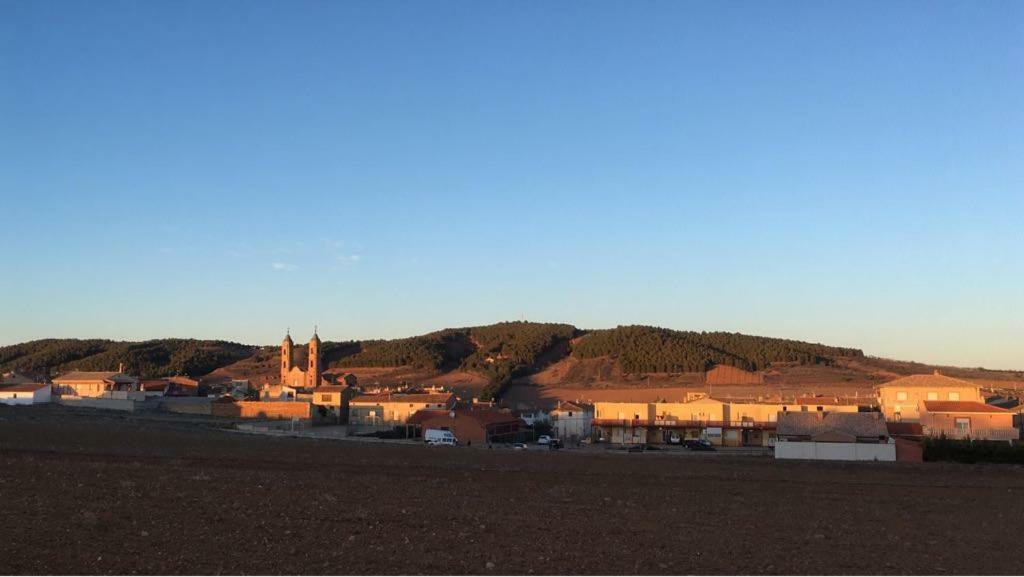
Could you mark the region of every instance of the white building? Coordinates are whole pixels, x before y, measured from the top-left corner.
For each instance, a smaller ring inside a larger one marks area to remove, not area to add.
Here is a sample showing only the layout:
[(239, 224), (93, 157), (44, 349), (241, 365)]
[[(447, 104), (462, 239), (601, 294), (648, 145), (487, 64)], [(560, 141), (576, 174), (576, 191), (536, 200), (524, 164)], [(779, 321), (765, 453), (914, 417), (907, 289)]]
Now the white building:
[(51, 401), (51, 385), (43, 383), (29, 383), (25, 384), (18, 384), (5, 386), (0, 389), (0, 404), (15, 405), (27, 405), (43, 403), (47, 403)]
[(548, 414), (554, 436), (568, 442), (577, 442), (585, 438), (590, 437), (592, 428), (594, 412), (592, 407), (584, 405), (560, 401), (556, 407)]

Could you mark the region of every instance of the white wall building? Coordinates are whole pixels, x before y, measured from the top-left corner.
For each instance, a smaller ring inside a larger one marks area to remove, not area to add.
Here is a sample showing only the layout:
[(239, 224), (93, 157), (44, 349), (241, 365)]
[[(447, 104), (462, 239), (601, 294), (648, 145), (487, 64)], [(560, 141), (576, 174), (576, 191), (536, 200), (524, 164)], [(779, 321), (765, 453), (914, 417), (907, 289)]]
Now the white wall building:
[(51, 388), (50, 384), (34, 383), (22, 384), (11, 385), (0, 388), (0, 404), (15, 405), (27, 405), (43, 403), (47, 403), (51, 401)]

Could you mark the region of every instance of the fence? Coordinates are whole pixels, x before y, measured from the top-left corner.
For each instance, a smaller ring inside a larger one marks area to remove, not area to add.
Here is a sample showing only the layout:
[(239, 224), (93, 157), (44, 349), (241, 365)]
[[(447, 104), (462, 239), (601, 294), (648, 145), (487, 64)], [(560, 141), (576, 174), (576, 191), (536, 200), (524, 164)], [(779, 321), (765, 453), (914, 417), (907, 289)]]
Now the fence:
[(896, 461), (896, 443), (875, 444), (871, 443), (835, 443), (813, 442), (799, 442), (778, 440), (775, 445), (775, 459), (831, 460), (858, 461)]
[(308, 403), (293, 401), (267, 402), (255, 401), (241, 401), (237, 402), (214, 402), (210, 404), (212, 416), (221, 417), (270, 419), (290, 419), (294, 418), (309, 419), (311, 405)]
[(926, 427), (923, 429), (925, 436), (936, 437), (944, 437), (952, 439), (970, 439), (979, 440), (1010, 441), (1015, 440), (1020, 438), (1020, 433), (1016, 428), (1002, 429), (988, 429), (954, 428)]

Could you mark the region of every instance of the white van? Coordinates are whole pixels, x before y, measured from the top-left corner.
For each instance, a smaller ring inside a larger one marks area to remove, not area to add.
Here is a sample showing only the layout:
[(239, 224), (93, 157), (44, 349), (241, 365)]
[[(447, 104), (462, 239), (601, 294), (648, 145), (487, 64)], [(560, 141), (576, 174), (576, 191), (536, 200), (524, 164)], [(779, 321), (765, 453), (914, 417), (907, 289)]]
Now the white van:
[(449, 445), (453, 446), (457, 444), (457, 439), (451, 431), (439, 429), (427, 429), (424, 433), (423, 437), (425, 442), (430, 445)]

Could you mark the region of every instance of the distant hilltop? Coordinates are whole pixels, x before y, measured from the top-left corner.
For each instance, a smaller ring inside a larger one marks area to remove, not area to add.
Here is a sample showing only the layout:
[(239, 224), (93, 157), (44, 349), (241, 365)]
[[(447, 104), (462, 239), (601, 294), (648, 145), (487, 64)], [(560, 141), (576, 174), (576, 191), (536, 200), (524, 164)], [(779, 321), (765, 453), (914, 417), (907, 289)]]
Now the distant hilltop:
[[(811, 382), (870, 381), (935, 370), (934, 366), (866, 357), (861, 349), (736, 333), (680, 331), (639, 325), (587, 331), (568, 324), (521, 322), (504, 322), (485, 326), (447, 329), (401, 339), (335, 342), (323, 341), (320, 352), (324, 370), (347, 371), (381, 384), (422, 381), (476, 387), (484, 398), (494, 396), (513, 381), (548, 386), (569, 386), (601, 383), (628, 386), (639, 383), (649, 384), (652, 377), (678, 384), (732, 384), (753, 385), (790, 378)], [(280, 376), (279, 346), (255, 346), (215, 340), (171, 339), (130, 342), (93, 339), (43, 339), (0, 348), (0, 371), (20, 370), (52, 375), (69, 370), (111, 370), (123, 365), (125, 371), (144, 378), (178, 375), (245, 378), (260, 382), (275, 382)], [(1022, 373), (941, 367), (946, 375), (997, 380), (1024, 380)], [(293, 348), (297, 367), (306, 363), (308, 344)]]

